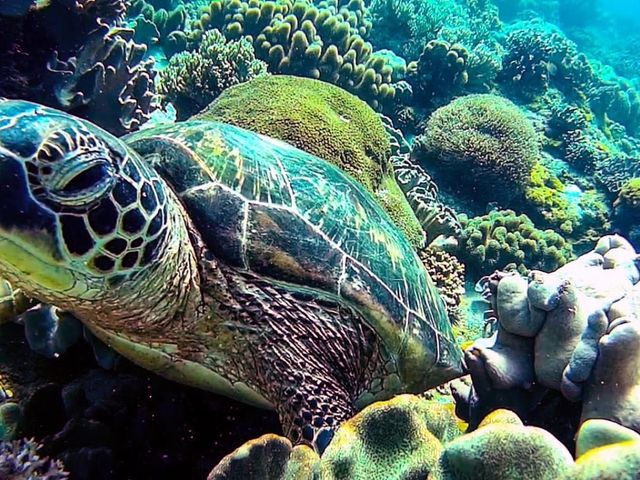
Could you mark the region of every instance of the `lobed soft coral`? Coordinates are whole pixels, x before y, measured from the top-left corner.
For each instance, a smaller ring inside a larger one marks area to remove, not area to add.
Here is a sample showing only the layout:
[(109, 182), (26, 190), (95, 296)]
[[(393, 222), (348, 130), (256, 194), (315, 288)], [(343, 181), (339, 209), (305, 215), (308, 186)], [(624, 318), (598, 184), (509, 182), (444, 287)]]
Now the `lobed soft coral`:
[(562, 266), (572, 258), (572, 247), (562, 236), (551, 230), (544, 231), (537, 229), (531, 220), (525, 215), (518, 215), (509, 209), (502, 211), (493, 211), (484, 216), (469, 218), (463, 214), (459, 218), (463, 228), (456, 247), (446, 246), (448, 250), (462, 260), (468, 269), (468, 274), (473, 278), (487, 275), (512, 263), (520, 270), (533, 269), (551, 270)]
[(503, 68), (501, 74), (501, 80), (510, 87), (513, 94), (529, 100), (545, 92), (550, 84), (572, 95), (587, 88), (593, 76), (592, 68), (585, 56), (579, 53), (575, 44), (566, 38), (564, 34), (553, 25), (538, 21), (528, 21), (514, 24), (510, 29), (505, 42), (506, 54), (503, 60)]
[(185, 50), (187, 46), (187, 38), (185, 31), (187, 16), (185, 7), (181, 4), (172, 9), (156, 8), (145, 0), (133, 0), (127, 11), (129, 23), (135, 31), (134, 40), (147, 45), (154, 55), (159, 47), (164, 58), (168, 59), (176, 53)]
[[(528, 180), (532, 169), (539, 159), (539, 144), (535, 130), (527, 118), (517, 106), (505, 98), (487, 94), (479, 94), (459, 98), (435, 111), (428, 120), (424, 134), (416, 140), (413, 156), (446, 177), (453, 180), (460, 194), (478, 201), (486, 201), (511, 198), (522, 191)], [(466, 175), (459, 175), (462, 170)]]
[(213, 0), (203, 12), (200, 20), (194, 23), (191, 37), (192, 43), (197, 44), (206, 30), (218, 29), (228, 38), (233, 40), (243, 36), (250, 38), (253, 43), (257, 57), (268, 64), (270, 72), (308, 77), (333, 83), (355, 94), (377, 109), (382, 109), (390, 105), (395, 95), (393, 80), (393, 68), (387, 64), (385, 57), (376, 55), (371, 46), (363, 37), (368, 30), (368, 24), (364, 18), (364, 5), (361, 0), (352, 0), (348, 2), (322, 1), (316, 5), (307, 0), (286, 0), (276, 3), (265, 0)]
[(461, 44), (453, 44), (440, 40), (431, 40), (425, 46), (418, 60), (410, 65), (412, 83), (416, 86), (415, 93), (416, 100), (422, 104), (438, 106), (448, 102), (451, 98), (461, 93), (469, 80), (469, 74), (467, 70), (469, 59), (469, 52)]
[(179, 120), (185, 119), (202, 110), (227, 88), (250, 80), (266, 73), (267, 68), (264, 62), (256, 60), (252, 44), (244, 38), (236, 41), (228, 41), (217, 29), (205, 32), (197, 50), (192, 52), (183, 52), (175, 55), (171, 58), (168, 66), (161, 72), (158, 84), (158, 91), (165, 96), (165, 101), (172, 102), (176, 109)]

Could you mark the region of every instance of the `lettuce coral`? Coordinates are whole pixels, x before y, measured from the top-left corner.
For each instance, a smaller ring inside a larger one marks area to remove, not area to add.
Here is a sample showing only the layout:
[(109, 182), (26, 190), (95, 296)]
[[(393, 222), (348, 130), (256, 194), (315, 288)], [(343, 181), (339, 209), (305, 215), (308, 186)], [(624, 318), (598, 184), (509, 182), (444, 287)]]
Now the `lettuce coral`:
[(481, 201), (511, 198), (522, 191), (528, 180), (532, 169), (539, 159), (539, 143), (535, 130), (527, 118), (517, 106), (505, 98), (487, 94), (464, 96), (435, 111), (428, 120), (424, 134), (417, 139), (413, 155), (445, 177), (453, 180), (460, 194)]
[(161, 72), (158, 84), (158, 92), (164, 95), (165, 101), (172, 102), (177, 111), (178, 119), (185, 119), (202, 110), (227, 88), (250, 80), (258, 76), (266, 74), (266, 63), (256, 60), (252, 44), (244, 38), (236, 41), (227, 41), (217, 29), (205, 32), (197, 50), (192, 52), (182, 52), (173, 56), (170, 60), (169, 65)]
[[(0, 18), (0, 96), (26, 99), (54, 107), (87, 119), (115, 134), (122, 134), (136, 129), (147, 120), (155, 105), (153, 60), (145, 60), (146, 46), (132, 42), (132, 31), (122, 28), (125, 6), (124, 0), (83, 0), (71, 3), (64, 0), (52, 0), (48, 4), (17, 19)], [(35, 31), (39, 32), (37, 37), (31, 35)]]

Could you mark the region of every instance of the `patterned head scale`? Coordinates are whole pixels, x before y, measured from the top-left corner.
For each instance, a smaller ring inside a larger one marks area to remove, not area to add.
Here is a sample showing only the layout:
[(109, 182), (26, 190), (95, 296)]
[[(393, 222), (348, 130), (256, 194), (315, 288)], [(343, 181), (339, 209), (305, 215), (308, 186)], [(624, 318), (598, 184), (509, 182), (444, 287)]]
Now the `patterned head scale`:
[(33, 282), (32, 288), (68, 294), (74, 289), (87, 291), (107, 285), (114, 285), (150, 264), (160, 255), (169, 231), (165, 187), (159, 177), (117, 139), (87, 122), (57, 111), (27, 102), (0, 100), (0, 107), (0, 218), (0, 263), (3, 273), (20, 277), (19, 282)]

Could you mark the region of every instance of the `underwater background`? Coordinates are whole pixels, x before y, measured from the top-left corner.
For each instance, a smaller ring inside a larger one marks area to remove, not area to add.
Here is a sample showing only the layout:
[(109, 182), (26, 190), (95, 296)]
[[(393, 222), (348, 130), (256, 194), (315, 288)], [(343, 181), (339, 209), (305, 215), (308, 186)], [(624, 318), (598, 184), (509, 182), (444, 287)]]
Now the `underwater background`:
[[(640, 477), (640, 343), (629, 333), (612, 367), (600, 367), (594, 358), (609, 359), (589, 337), (600, 313), (614, 323), (611, 304), (601, 305), (620, 280), (587, 268), (580, 259), (595, 252), (604, 258), (597, 268), (624, 271), (625, 311), (637, 329), (640, 295), (635, 259), (640, 243), (640, 4), (639, 0), (52, 0), (0, 0), (0, 97), (33, 101), (87, 120), (118, 137), (143, 129), (181, 122), (191, 118), (221, 121), (276, 138), (337, 165), (370, 193), (415, 250), (442, 297), (459, 345), (486, 361), (484, 348), (494, 348), (499, 379), (481, 385), (475, 376), (464, 385), (438, 387), (412, 403), (401, 397), (393, 407), (404, 415), (367, 429), (365, 418), (354, 417), (353, 436), (338, 437), (344, 453), (331, 452), (331, 473), (269, 473), (268, 458), (279, 458), (281, 444), (261, 446), (249, 471), (223, 466), (214, 478), (447, 478), (615, 478)], [(223, 458), (246, 442), (267, 433), (283, 434), (277, 414), (165, 380), (128, 362), (81, 328), (58, 329), (63, 313), (47, 310), (16, 294), (3, 280), (0, 301), (0, 479), (63, 479), (62, 467), (75, 479), (204, 479)], [(605, 379), (610, 389), (624, 391), (624, 399), (595, 407), (556, 378), (545, 382), (538, 363), (562, 350), (561, 339), (570, 329), (570, 353), (558, 362), (575, 385)], [(567, 323), (580, 316), (581, 326), (540, 333), (519, 330), (501, 345), (483, 343), (497, 331), (510, 331), (503, 320), (512, 312), (551, 311), (561, 302)], [(573, 457), (589, 449), (573, 438), (586, 417), (614, 421), (593, 438), (615, 438), (617, 449), (574, 471)], [(492, 429), (491, 423), (522, 427), (523, 450), (489, 461), (516, 468), (483, 472), (478, 458), (505, 444), (520, 445), (509, 429), (464, 443), (456, 438), (467, 425)], [(385, 436), (397, 429), (417, 444), (412, 454), (392, 448), (367, 458), (367, 434)], [(534, 270), (563, 272), (538, 282), (550, 288), (543, 294), (515, 281), (501, 301), (498, 293), (505, 274), (524, 279)], [(434, 455), (452, 441), (450, 456), (468, 463), (457, 475), (453, 463), (436, 476)], [(564, 281), (572, 276), (571, 264), (583, 290), (567, 301)], [(515, 413), (481, 423), (486, 413), (507, 407)], [(417, 423), (424, 421), (438, 431), (438, 447)], [(522, 373), (536, 354), (536, 382)], [(611, 233), (624, 237), (627, 241), (600, 240)], [(526, 462), (534, 450), (546, 461)], [(585, 356), (591, 363), (587, 374), (580, 373)], [(376, 464), (376, 476), (363, 466)]]

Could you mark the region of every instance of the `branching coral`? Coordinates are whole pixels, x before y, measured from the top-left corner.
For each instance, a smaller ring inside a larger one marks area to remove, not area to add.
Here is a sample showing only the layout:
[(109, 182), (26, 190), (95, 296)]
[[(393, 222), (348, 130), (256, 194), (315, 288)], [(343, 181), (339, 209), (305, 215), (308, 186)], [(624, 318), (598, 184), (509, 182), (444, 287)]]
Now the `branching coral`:
[(221, 92), (230, 87), (247, 81), (266, 73), (266, 63), (256, 60), (252, 44), (246, 39), (228, 42), (218, 30), (206, 31), (197, 51), (180, 53), (171, 58), (169, 65), (161, 73), (158, 85), (159, 92), (165, 96), (165, 100), (173, 103), (177, 111), (178, 119), (185, 119), (198, 112), (211, 103)]
[(205, 30), (218, 28), (229, 40), (245, 36), (252, 38), (257, 58), (264, 60), (272, 73), (290, 74), (323, 80), (340, 86), (364, 99), (374, 108), (381, 109), (391, 103), (395, 94), (392, 78), (393, 68), (387, 65), (384, 56), (377, 56), (360, 34), (369, 30), (362, 14), (364, 7), (360, 0), (338, 3), (325, 1), (316, 6), (308, 0), (287, 0), (276, 3), (264, 0), (213, 0), (200, 19), (193, 27), (192, 42), (197, 44)]
[(531, 124), (517, 106), (508, 100), (494, 95), (471, 95), (457, 99), (435, 111), (429, 119), (424, 134), (417, 139), (413, 156), (434, 168), (445, 177), (454, 179), (460, 193), (480, 201), (511, 198), (521, 191), (528, 180), (531, 170), (539, 159), (539, 147), (536, 133)]
[(147, 47), (131, 42), (132, 31), (120, 28), (125, 4), (123, 0), (88, 0), (77, 2), (70, 6), (63, 0), (54, 0), (45, 7), (32, 11), (17, 20), (0, 19), (0, 46), (0, 95), (31, 100), (61, 109), (88, 119), (114, 133), (119, 134), (136, 129), (147, 119), (154, 106), (154, 74), (151, 61), (142, 61)]
[(32, 440), (20, 440), (11, 442), (0, 442), (0, 478), (15, 480), (62, 480), (68, 478), (68, 473), (64, 471), (64, 467), (60, 461), (47, 458), (41, 458), (37, 452), (39, 445)]
[(419, 102), (429, 105), (441, 105), (448, 102), (452, 97), (462, 92), (469, 79), (467, 68), (469, 60), (469, 54), (463, 46), (458, 44), (450, 44), (446, 41), (436, 40), (431, 40), (425, 46), (417, 62), (412, 65), (412, 76), (413, 82), (416, 86), (416, 98)]
[(560, 235), (551, 230), (542, 231), (536, 228), (531, 220), (525, 215), (517, 215), (511, 210), (495, 211), (480, 217), (469, 218), (462, 214), (459, 218), (462, 225), (462, 230), (457, 247), (446, 247), (465, 263), (471, 278), (487, 275), (497, 269), (502, 269), (512, 262), (521, 270), (532, 268), (551, 270), (563, 265), (572, 258), (572, 247)]

